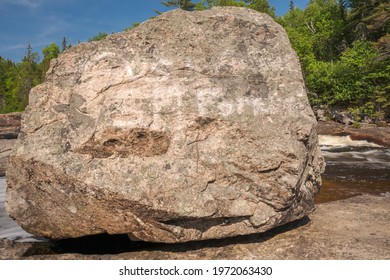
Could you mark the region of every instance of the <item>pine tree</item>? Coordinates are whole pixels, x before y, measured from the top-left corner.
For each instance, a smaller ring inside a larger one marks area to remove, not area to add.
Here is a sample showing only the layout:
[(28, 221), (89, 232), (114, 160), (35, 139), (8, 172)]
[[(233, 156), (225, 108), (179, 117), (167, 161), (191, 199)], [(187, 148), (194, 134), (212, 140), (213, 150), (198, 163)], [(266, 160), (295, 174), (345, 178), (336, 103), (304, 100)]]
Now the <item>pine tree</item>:
[[(20, 66), (18, 73), (19, 73), (18, 78), (18, 97), (21, 104), (23, 108), (28, 105), (28, 98), (31, 88), (35, 85), (40, 82), (36, 80), (37, 68), (37, 61), (39, 58), (37, 53), (32, 53), (32, 48), (30, 44), (28, 44), (26, 54)], [(37, 79), (40, 80), (39, 74)]]
[(68, 46), (67, 43), (66, 37), (63, 37), (62, 44), (61, 52), (63, 52), (68, 48), (70, 47)]
[(190, 0), (169, 0), (165, 2), (162, 2), (160, 3), (168, 7), (177, 7), (181, 9), (189, 11), (193, 11), (194, 10), (196, 5)]
[(295, 6), (293, 0), (290, 0), (289, 8), (290, 10), (294, 10)]

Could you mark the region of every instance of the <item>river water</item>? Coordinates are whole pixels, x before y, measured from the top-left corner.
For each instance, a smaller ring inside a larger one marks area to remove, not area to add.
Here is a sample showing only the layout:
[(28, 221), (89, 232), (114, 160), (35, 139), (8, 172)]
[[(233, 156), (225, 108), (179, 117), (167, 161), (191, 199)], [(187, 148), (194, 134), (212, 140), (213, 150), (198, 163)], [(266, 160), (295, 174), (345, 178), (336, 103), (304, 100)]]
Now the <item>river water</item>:
[(321, 191), (316, 197), (316, 202), (320, 203), (343, 199), (362, 194), (369, 194), (386, 196), (390, 196), (390, 149), (382, 147), (378, 145), (364, 141), (353, 141), (347, 136), (320, 136), (320, 141), (321, 147), (326, 163), (326, 170), (322, 177), (323, 181), (323, 185)]
[[(370, 194), (386, 196), (390, 196), (390, 149), (381, 147), (377, 145), (363, 141), (353, 141), (348, 137), (320, 136), (320, 142), (324, 157), (327, 165), (326, 170), (322, 177), (323, 181), (322, 189), (315, 199), (317, 203), (321, 203), (343, 199), (362, 194)], [(30, 241), (42, 241), (42, 239), (36, 238), (27, 233), (14, 222), (6, 213), (4, 207), (6, 184), (5, 177), (0, 178), (0, 238), (6, 238), (23, 242)]]

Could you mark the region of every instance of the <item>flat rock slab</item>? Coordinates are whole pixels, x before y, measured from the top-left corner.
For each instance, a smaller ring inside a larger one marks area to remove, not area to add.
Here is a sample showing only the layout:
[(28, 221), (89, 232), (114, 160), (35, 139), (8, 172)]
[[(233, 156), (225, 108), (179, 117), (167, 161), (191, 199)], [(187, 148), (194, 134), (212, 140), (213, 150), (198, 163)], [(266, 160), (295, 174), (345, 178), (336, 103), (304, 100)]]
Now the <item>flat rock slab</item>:
[(389, 208), (390, 198), (365, 195), (344, 200), (317, 205), (317, 209), (310, 217), (310, 221), (306, 219), (275, 229), (267, 233), (232, 238), (221, 240), (205, 241), (171, 245), (150, 244), (143, 250), (114, 255), (102, 255), (60, 254), (47, 255), (41, 245), (34, 249), (35, 244), (30, 244), (29, 251), (26, 244), (17, 244), (7, 241), (0, 241), (0, 256), (14, 256), (12, 258), (24, 258), (22, 255), (29, 259), (105, 259), (109, 260), (122, 259), (190, 259), (194, 260), (203, 259), (230, 259), (234, 260), (257, 259), (268, 259), (277, 260), (296, 259), (300, 260), (309, 259), (342, 259), (346, 260), (359, 259), (390, 259), (390, 212)]
[(80, 44), (67, 50), (52, 62), (44, 83), (34, 88), (30, 94), (30, 102), (23, 116), (21, 133), (10, 157), (7, 173), (7, 189), (6, 209), (25, 230), (33, 234), (56, 239), (72, 238), (102, 233), (117, 234), (128, 233), (133, 240), (172, 243), (221, 238), (262, 232), (301, 218), (314, 210), (314, 196), (320, 188), (324, 164), (318, 143), (315, 117), (309, 105), (298, 58), (291, 46), (286, 32), (268, 15), (244, 8), (225, 7), (199, 12), (188, 12), (178, 9), (152, 19), (129, 31), (112, 35), (101, 41)]

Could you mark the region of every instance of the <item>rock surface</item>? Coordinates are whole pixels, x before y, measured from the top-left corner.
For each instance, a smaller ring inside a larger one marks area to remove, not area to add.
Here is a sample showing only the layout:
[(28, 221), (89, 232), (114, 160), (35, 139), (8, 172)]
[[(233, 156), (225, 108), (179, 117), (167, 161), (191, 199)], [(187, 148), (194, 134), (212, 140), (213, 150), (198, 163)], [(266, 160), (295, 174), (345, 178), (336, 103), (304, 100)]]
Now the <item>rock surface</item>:
[(21, 113), (11, 113), (9, 114), (0, 114), (0, 177), (5, 176), (6, 165), (13, 146), (15, 143), (17, 138), (20, 131), (21, 119)]
[(82, 44), (68, 50), (52, 63), (45, 82), (31, 91), (29, 105), (23, 117), (22, 131), (10, 160), (7, 175), (8, 184), (6, 209), (24, 229), (36, 235), (58, 239), (104, 233), (127, 233), (135, 240), (170, 243), (219, 238), (262, 232), (301, 218), (314, 210), (313, 195), (319, 191), (324, 163), (318, 144), (315, 118), (309, 105), (298, 59), (291, 47), (286, 32), (268, 16), (248, 9), (228, 7), (199, 12), (171, 11), (149, 21), (130, 31), (113, 35), (102, 41)]
[(43, 244), (21, 244), (0, 240), (0, 258), (7, 259), (17, 259), (21, 258), (34, 259), (106, 259), (110, 260), (121, 259), (137, 259), (141, 260), (150, 259), (231, 259), (235, 260), (258, 259), (284, 260), (289, 259), (340, 259), (345, 260), (390, 259), (390, 213), (389, 208), (390, 198), (365, 195), (344, 200), (317, 205), (316, 211), (309, 215), (311, 221), (303, 220), (297, 221), (265, 233), (218, 240), (165, 245), (161, 244), (145, 244), (140, 247), (134, 242), (134, 251), (118, 254), (89, 255), (73, 253), (60, 254), (53, 252), (48, 253), (49, 249), (44, 249)]

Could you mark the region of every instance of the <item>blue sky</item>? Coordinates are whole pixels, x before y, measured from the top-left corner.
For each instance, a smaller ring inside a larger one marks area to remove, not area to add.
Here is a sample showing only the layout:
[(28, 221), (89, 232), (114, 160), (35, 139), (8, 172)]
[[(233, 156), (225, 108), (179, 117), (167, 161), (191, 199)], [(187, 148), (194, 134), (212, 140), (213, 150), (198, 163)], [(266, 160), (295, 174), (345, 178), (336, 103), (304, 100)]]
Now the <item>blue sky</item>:
[[(153, 9), (157, 9), (165, 12), (167, 8), (160, 4), (160, 0), (119, 0), (115, 1), (105, 0), (0, 0), (0, 56), (11, 59), (15, 61), (19, 61), (23, 58), (28, 42), (33, 47), (33, 51), (37, 52), (41, 55), (41, 49), (53, 42), (61, 46), (62, 38), (66, 37), (69, 43), (75, 44), (79, 41), (85, 41), (94, 36), (100, 32), (112, 33), (121, 31), (130, 26), (134, 22), (141, 22), (154, 15)], [(278, 15), (282, 15), (288, 10), (289, 4), (289, 0), (269, 0), (270, 4), (275, 7)], [(294, 0), (295, 5), (303, 8), (308, 2), (308, 0)]]

